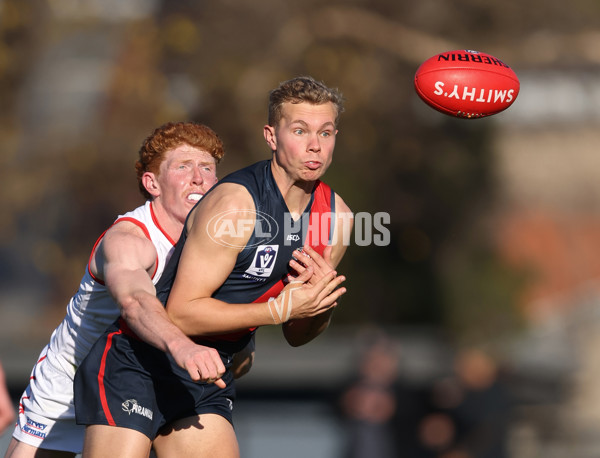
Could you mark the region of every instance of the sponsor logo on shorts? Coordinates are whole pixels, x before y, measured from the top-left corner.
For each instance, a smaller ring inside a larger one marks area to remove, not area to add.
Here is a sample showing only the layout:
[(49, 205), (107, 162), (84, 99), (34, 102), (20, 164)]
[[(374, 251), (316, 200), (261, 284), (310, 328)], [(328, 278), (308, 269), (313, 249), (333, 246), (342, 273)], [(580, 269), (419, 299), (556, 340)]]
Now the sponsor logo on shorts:
[(152, 420), (153, 416), (153, 411), (149, 409), (138, 404), (138, 402), (134, 399), (123, 401), (122, 405), (122, 409), (130, 415), (133, 413), (140, 415)]
[(230, 398), (226, 398), (227, 402), (228, 401), (230, 411), (231, 410), (233, 410), (233, 402)]
[(35, 421), (28, 417), (26, 417), (26, 422), (21, 428), (24, 433), (43, 439), (45, 438), (47, 434), (44, 430), (48, 427), (48, 425)]

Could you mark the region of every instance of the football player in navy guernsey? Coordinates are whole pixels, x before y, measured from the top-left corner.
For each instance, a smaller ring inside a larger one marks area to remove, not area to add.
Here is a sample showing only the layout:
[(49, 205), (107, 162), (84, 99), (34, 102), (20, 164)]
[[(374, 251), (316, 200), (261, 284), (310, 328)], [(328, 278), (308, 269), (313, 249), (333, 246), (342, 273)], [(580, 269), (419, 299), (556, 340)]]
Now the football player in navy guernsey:
[(352, 219), (350, 210), (341, 198), (320, 180), (332, 161), (339, 117), (344, 108), (342, 94), (309, 77), (299, 77), (282, 83), (270, 93), (268, 123), (264, 128), (264, 137), (272, 152), (272, 157), (230, 174), (209, 191), (190, 213), (174, 253), (157, 287), (157, 295), (165, 305), (170, 319), (197, 343), (217, 349), (227, 370), (221, 379), (227, 386), (222, 389), (214, 383), (196, 382), (166, 354), (143, 342), (121, 322), (110, 328), (96, 344), (76, 374), (75, 385), (77, 422), (87, 425), (83, 457), (116, 456), (147, 457), (153, 440), (157, 456), (198, 456), (236, 458), (241, 455), (232, 423), (235, 389), (230, 368), (237, 352), (251, 344), (257, 327), (280, 324), (286, 340), (293, 346), (304, 345), (328, 328), (334, 306), (347, 289), (341, 285), (346, 278), (335, 271), (345, 252)]

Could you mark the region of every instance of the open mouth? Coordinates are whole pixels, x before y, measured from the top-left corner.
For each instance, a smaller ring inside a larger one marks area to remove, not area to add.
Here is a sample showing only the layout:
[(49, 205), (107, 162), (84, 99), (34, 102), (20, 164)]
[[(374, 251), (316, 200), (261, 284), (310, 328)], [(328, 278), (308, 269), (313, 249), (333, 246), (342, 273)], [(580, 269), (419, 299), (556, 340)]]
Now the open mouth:
[(187, 198), (192, 201), (196, 202), (200, 200), (203, 196), (202, 194), (196, 193), (191, 193), (193, 194), (189, 194)]

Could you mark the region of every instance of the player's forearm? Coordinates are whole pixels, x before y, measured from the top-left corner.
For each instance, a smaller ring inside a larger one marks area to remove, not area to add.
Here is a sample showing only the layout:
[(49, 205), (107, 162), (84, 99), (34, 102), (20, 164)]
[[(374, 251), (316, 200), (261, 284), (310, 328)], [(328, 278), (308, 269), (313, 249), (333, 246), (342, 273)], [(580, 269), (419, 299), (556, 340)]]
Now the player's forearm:
[(188, 303), (184, 306), (167, 306), (167, 313), (172, 322), (188, 336), (212, 335), (238, 331), (250, 328), (276, 324), (271, 314), (267, 303), (229, 304), (210, 297)]
[(323, 330), (329, 319), (329, 315), (322, 315), (336, 305), (338, 300), (346, 291), (340, 284), (345, 280), (345, 276), (338, 276), (332, 271), (327, 274), (312, 287), (306, 284), (312, 275), (312, 267), (309, 267), (285, 287), (277, 297), (269, 298), (268, 302), (243, 304), (229, 304), (210, 297), (204, 297), (200, 299), (190, 300), (171, 294), (166, 309), (170, 318), (186, 335), (193, 336), (219, 334), (238, 331), (250, 328), (268, 325), (279, 325), (290, 320), (317, 317), (307, 328), (303, 328), (309, 339)]
[(121, 302), (121, 315), (131, 330), (141, 339), (151, 345), (163, 351), (171, 353), (176, 349), (177, 345), (181, 344), (182, 339), (189, 342), (189, 339), (170, 319), (165, 310), (164, 306), (160, 303), (156, 297), (145, 292), (140, 292)]

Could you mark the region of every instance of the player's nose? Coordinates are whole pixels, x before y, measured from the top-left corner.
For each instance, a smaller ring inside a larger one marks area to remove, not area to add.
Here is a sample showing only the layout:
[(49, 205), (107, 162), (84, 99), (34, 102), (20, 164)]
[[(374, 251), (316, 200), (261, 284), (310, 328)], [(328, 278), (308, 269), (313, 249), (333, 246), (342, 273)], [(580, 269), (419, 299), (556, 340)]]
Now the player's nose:
[(202, 184), (204, 181), (204, 177), (202, 171), (200, 167), (194, 167), (193, 169), (192, 182), (194, 184)]
[(307, 146), (307, 150), (310, 152), (315, 152), (317, 153), (321, 151), (321, 148), (320, 139), (318, 135), (312, 135), (309, 137), (309, 141)]

